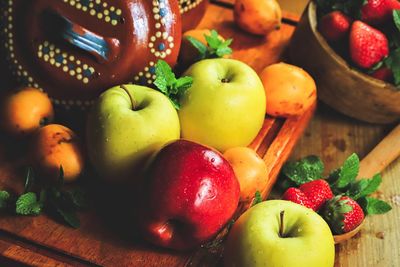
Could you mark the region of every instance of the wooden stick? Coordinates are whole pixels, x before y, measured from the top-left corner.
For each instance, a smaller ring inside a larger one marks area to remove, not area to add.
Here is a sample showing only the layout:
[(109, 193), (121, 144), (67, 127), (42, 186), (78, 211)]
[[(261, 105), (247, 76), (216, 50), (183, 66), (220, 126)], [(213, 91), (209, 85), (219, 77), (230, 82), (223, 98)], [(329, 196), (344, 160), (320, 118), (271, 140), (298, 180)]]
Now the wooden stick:
[(361, 161), (360, 166), (360, 171), (358, 177), (361, 178), (369, 178), (377, 173), (382, 171), (392, 162), (400, 156), (400, 124), (394, 129)]

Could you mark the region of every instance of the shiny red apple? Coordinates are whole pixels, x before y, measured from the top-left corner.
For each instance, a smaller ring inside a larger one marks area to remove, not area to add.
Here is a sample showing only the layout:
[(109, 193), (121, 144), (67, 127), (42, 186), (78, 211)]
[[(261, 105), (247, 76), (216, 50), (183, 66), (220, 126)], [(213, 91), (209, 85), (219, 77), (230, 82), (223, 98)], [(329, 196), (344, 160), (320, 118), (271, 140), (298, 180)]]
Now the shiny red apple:
[(180, 250), (186, 250), (191, 249), (209, 240), (217, 234), (221, 229), (232, 217), (238, 205), (240, 190), (238, 181), (230, 164), (220, 153), (215, 150), (196, 143), (184, 140), (178, 140), (164, 147), (156, 156), (149, 169), (144, 192), (143, 202), (141, 206), (140, 224), (143, 235), (151, 243), (164, 247)]

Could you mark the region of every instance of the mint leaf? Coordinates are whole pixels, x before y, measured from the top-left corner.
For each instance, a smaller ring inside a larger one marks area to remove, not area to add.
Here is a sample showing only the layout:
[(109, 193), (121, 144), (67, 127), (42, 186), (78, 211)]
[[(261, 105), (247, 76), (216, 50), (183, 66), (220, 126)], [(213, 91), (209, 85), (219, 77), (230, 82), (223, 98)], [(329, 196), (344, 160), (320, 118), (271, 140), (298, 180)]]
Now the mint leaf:
[(400, 32), (400, 10), (393, 10), (392, 16), (393, 14), (393, 20), (396, 27)]
[(350, 187), (346, 193), (346, 195), (356, 200), (363, 197), (367, 196), (375, 192), (378, 188), (382, 181), (382, 178), (380, 174), (376, 174), (372, 179), (362, 179), (352, 183)]
[(367, 182), (365, 188), (361, 191), (359, 196), (357, 197), (364, 197), (369, 195), (375, 192), (379, 187), (382, 182), (382, 178), (380, 174), (378, 172), (372, 179), (366, 180), (362, 179)]
[(321, 179), (324, 169), (324, 165), (320, 158), (316, 156), (309, 156), (298, 161), (294, 162), (288, 162), (284, 165), (282, 169), (282, 173), (291, 180), (298, 185), (300, 185), (314, 180)]
[(224, 42), (216, 49), (216, 53), (218, 57), (223, 57), (223, 56), (232, 54), (233, 51), (232, 50), (229, 46), (230, 46), (233, 40), (234, 39), (229, 39)]
[(171, 67), (168, 64), (168, 63), (162, 60), (159, 60), (156, 65), (156, 78), (154, 82), (154, 83), (161, 92), (165, 94), (168, 94), (168, 87), (172, 85), (176, 79), (175, 75), (172, 71)]
[(80, 221), (78, 217), (77, 216), (76, 212), (72, 210), (68, 210), (61, 207), (57, 207), (56, 210), (56, 211), (63, 219), (69, 226), (76, 229), (80, 227)]
[(68, 195), (71, 200), (71, 204), (73, 204), (73, 206), (79, 209), (84, 209), (89, 207), (89, 201), (87, 197), (85, 190), (84, 192), (81, 188), (77, 188), (67, 192)]
[(337, 168), (339, 169), (336, 169), (332, 171), (331, 172), (326, 178), (326, 179), (331, 186), (332, 187), (337, 181), (340, 177), (341, 168)]
[(333, 11), (341, 11), (349, 16), (354, 18), (356, 19), (360, 19), (361, 15), (361, 10), (362, 6), (366, 4), (368, 0), (354, 0), (350, 1), (346, 0), (317, 0), (318, 11), (323, 13), (321, 14), (323, 15), (327, 14)]
[(256, 191), (252, 205), (252, 207), (262, 202), (263, 200), (260, 192), (258, 191)]
[(60, 187), (62, 187), (64, 184), (64, 171), (62, 165), (60, 165), (59, 170), (58, 185)]
[(190, 36), (186, 36), (186, 39), (198, 50), (200, 55), (199, 59), (203, 59), (206, 58), (207, 50), (208, 52), (208, 47), (198, 40), (197, 39)]
[(10, 199), (11, 199), (11, 195), (6, 191), (0, 191), (0, 210), (8, 208)]
[(172, 70), (170, 66), (164, 60), (159, 60), (156, 65), (156, 79), (153, 84), (165, 95), (169, 98), (175, 108), (178, 110), (180, 109), (180, 105), (179, 101), (180, 97), (187, 89), (191, 87), (193, 82), (193, 78), (188, 76), (183, 77), (176, 79), (175, 75)]
[(192, 86), (193, 82), (193, 78), (189, 76), (186, 76), (179, 78), (174, 86), (175, 88), (179, 88), (179, 90), (177, 90), (177, 93), (182, 94), (188, 89)]
[(216, 50), (220, 46), (222, 42), (218, 37), (218, 32), (215, 30), (211, 30), (211, 34), (209, 35), (204, 35), (205, 38), (207, 42), (209, 47)]
[(28, 167), (25, 180), (24, 191), (25, 193), (28, 192), (32, 191), (33, 186), (34, 186), (35, 181), (34, 172), (33, 174), (33, 169), (30, 167)]
[(37, 200), (37, 198), (36, 194), (32, 192), (29, 192), (22, 195), (17, 199), (16, 206), (16, 213), (20, 215), (33, 215), (35, 216), (40, 214), (42, 210), (43, 205), (44, 204)]
[(357, 176), (359, 171), (359, 158), (357, 154), (353, 153), (344, 163), (339, 175), (339, 179), (336, 181), (335, 186), (339, 188), (343, 188), (347, 186), (356, 179)]
[(394, 79), (394, 83), (397, 87), (398, 86), (400, 85), (400, 48), (398, 48), (396, 49), (391, 51), (388, 57), (385, 59), (384, 60), (385, 65), (392, 71)]
[(367, 215), (382, 214), (386, 213), (392, 209), (392, 207), (387, 203), (385, 201), (374, 198), (369, 197), (365, 197), (357, 201), (363, 209), (365, 214)]

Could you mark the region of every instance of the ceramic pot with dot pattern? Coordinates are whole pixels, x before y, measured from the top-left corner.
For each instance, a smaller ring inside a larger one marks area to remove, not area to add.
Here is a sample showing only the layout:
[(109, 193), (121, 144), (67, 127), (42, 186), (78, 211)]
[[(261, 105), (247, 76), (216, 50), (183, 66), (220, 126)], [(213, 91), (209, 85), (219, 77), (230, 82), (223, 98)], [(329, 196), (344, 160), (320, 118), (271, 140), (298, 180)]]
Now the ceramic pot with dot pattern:
[(209, 0), (178, 0), (179, 2), (180, 8), (180, 12), (182, 15), (182, 24), (183, 32), (194, 28), (198, 25), (205, 14), (208, 4)]
[(87, 108), (101, 92), (115, 85), (130, 82), (147, 85), (151, 85), (155, 77), (155, 65), (158, 59), (163, 59), (173, 66), (177, 61), (182, 31), (179, 5), (177, 0), (34, 0), (1, 0), (0, 5), (0, 40), (4, 56), (0, 60), (6, 59), (11, 71), (21, 85), (40, 88), (47, 92), (54, 103), (68, 108), (72, 107)]

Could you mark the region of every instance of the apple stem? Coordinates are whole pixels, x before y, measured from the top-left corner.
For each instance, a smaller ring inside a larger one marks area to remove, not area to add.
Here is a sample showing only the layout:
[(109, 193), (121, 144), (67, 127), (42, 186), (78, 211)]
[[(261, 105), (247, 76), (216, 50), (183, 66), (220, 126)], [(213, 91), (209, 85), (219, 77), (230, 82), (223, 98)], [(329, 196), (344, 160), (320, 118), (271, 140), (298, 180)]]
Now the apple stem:
[(134, 110), (136, 110), (137, 106), (137, 104), (135, 100), (131, 94), (129, 92), (125, 85), (121, 85), (120, 88), (122, 88), (128, 95), (131, 101), (133, 111)]
[(281, 211), (280, 214), (280, 221), (279, 232), (279, 236), (282, 238), (284, 238), (284, 215), (285, 211)]

